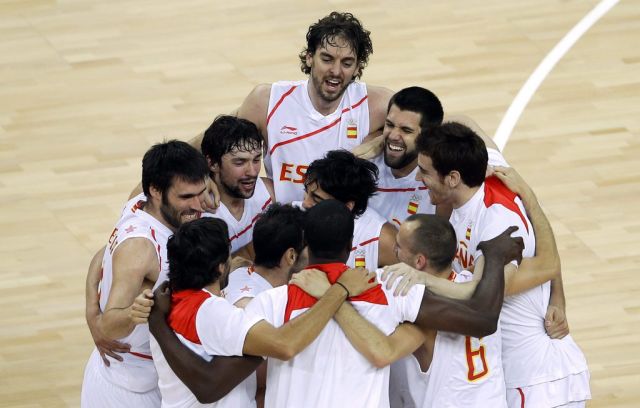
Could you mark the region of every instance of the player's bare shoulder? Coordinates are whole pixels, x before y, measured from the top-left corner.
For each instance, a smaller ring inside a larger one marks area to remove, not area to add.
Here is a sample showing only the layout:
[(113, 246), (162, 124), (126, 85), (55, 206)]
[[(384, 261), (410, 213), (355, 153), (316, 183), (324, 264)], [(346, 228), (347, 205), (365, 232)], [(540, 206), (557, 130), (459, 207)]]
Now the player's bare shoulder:
[(237, 116), (255, 123), (263, 136), (266, 137), (266, 120), (270, 94), (271, 90), (271, 84), (259, 84), (247, 95), (237, 112)]
[(369, 102), (370, 128), (370, 134), (380, 130), (384, 125), (389, 102), (394, 93), (394, 92), (387, 88), (371, 85), (367, 85), (367, 91)]

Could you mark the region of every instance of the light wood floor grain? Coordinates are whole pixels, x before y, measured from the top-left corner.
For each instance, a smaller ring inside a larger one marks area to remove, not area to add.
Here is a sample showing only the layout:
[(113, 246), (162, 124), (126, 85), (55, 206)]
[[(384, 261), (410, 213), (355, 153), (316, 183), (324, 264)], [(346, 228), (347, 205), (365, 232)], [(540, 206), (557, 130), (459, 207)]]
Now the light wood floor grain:
[[(217, 114), (232, 111), (255, 84), (303, 77), (296, 62), (308, 25), (335, 9), (353, 11), (372, 32), (375, 51), (362, 80), (396, 90), (409, 85), (424, 85), (440, 96), (447, 111), (469, 113), (491, 134), (528, 75), (562, 36), (594, 6), (597, 1), (449, 1), (445, 2), (333, 1), (304, 5), (294, 1), (126, 0), (101, 1), (89, 0), (10, 0), (0, 2), (0, 341), (0, 406), (24, 407), (78, 406), (83, 367), (93, 345), (84, 321), (84, 276), (92, 253), (104, 244), (130, 189), (139, 181), (141, 156), (150, 145), (165, 138), (188, 139), (205, 128)], [(634, 407), (640, 402), (640, 218), (637, 211), (640, 199), (640, 0), (622, 1), (578, 42), (548, 77), (524, 113), (505, 150), (506, 157), (535, 188), (552, 221), (560, 247), (572, 334), (588, 356), (592, 377), (593, 407)]]

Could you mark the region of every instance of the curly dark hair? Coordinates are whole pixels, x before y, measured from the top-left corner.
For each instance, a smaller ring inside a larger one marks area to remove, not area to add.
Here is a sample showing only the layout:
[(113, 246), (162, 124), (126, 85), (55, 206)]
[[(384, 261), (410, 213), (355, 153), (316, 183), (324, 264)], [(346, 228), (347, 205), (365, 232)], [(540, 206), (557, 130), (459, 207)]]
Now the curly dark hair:
[(369, 55), (373, 53), (373, 49), (369, 31), (364, 29), (360, 21), (350, 13), (342, 13), (334, 11), (330, 14), (309, 27), (306, 37), (307, 46), (299, 55), (302, 73), (310, 74), (310, 68), (306, 63), (306, 57), (315, 53), (318, 47), (328, 45), (336, 46), (335, 42), (338, 37), (348, 42), (356, 55), (358, 66), (354, 78), (360, 78), (364, 69), (368, 62)]
[(328, 152), (323, 159), (314, 160), (306, 171), (305, 187), (312, 183), (317, 183), (322, 190), (345, 204), (350, 201), (354, 202), (353, 214), (357, 217), (363, 214), (367, 210), (368, 200), (377, 192), (378, 172), (378, 167), (370, 161), (354, 156), (351, 152), (344, 150), (334, 150)]
[(219, 265), (227, 262), (230, 248), (227, 225), (223, 220), (210, 217), (205, 217), (188, 222), (182, 225), (167, 242), (167, 255), (169, 266), (169, 279), (171, 289), (175, 291), (189, 289), (200, 289), (220, 279)]

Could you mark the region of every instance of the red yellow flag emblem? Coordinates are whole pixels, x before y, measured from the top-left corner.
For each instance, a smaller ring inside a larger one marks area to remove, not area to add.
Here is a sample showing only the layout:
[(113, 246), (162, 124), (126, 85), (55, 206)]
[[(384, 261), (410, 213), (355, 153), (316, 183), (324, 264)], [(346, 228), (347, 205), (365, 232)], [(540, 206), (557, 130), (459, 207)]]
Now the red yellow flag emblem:
[(347, 138), (352, 139), (357, 139), (357, 125), (355, 124), (348, 124), (347, 129)]
[(418, 208), (420, 205), (420, 197), (419, 197), (414, 194), (409, 201), (409, 205), (407, 205), (407, 212), (412, 215), (418, 212)]

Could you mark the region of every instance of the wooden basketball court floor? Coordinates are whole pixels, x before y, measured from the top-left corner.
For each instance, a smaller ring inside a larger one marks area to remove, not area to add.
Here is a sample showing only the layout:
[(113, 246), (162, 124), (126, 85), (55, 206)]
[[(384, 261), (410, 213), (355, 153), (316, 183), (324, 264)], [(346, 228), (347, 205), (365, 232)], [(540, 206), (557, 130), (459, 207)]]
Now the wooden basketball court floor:
[[(233, 111), (256, 83), (302, 78), (297, 59), (308, 25), (333, 10), (353, 11), (371, 32), (375, 50), (362, 80), (396, 90), (413, 85), (425, 86), (440, 96), (447, 112), (466, 112), (492, 135), (513, 98), (534, 68), (571, 27), (596, 5), (596, 1), (458, 1), (436, 2), (340, 0), (328, 2), (167, 0), (163, 1), (5, 0), (0, 2), (0, 309), (0, 407), (78, 406), (83, 369), (93, 345), (84, 320), (84, 278), (91, 255), (104, 244), (131, 188), (139, 181), (141, 156), (152, 143), (168, 138), (188, 139), (204, 129), (217, 114)], [(593, 407), (631, 407), (640, 405), (640, 217), (637, 210), (640, 201), (640, 0), (621, 1), (577, 42), (545, 80), (520, 119), (505, 150), (506, 157), (534, 187), (553, 224), (562, 258), (571, 333), (587, 355), (592, 377)]]

